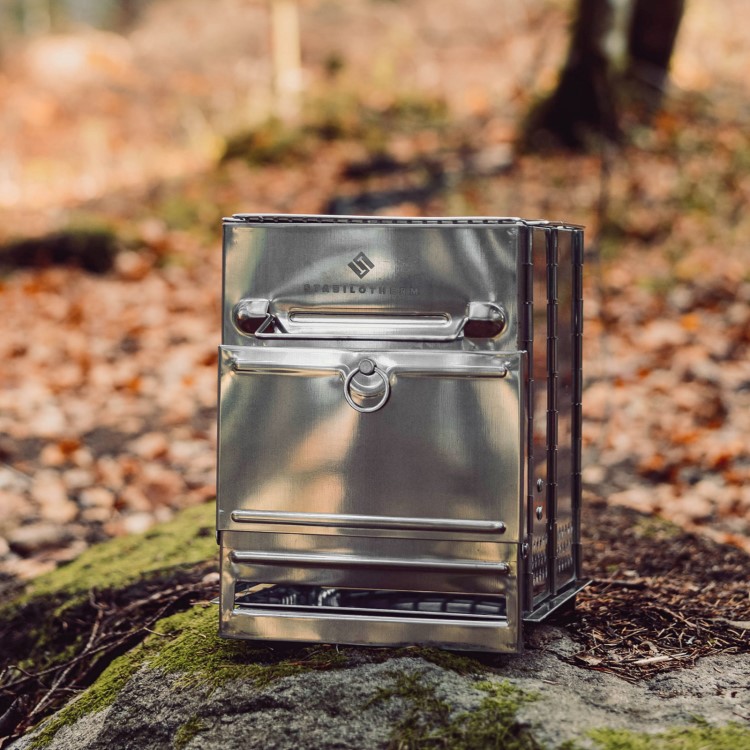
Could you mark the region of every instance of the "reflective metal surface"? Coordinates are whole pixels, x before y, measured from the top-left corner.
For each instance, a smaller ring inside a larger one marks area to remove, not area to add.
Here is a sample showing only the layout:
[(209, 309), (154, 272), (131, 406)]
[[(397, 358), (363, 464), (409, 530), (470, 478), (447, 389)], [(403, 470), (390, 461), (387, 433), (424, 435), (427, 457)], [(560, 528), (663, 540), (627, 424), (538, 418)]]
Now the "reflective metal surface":
[[(578, 266), (571, 262), (580, 241), (580, 228), (514, 219), (381, 219), (370, 217), (238, 216), (225, 220), (223, 334), (219, 368), (220, 393), (217, 526), (222, 550), (221, 633), (225, 636), (390, 645), (417, 642), (488, 651), (518, 651), (522, 642), (522, 620), (558, 606), (577, 592), (578, 562), (577, 470), (580, 476), (580, 419), (574, 403), (580, 387)], [(477, 617), (474, 605), (493, 596), (492, 615)]]
[[(518, 286), (518, 264), (514, 249), (524, 228), (515, 223), (481, 224), (414, 224), (395, 220), (389, 223), (265, 222), (231, 220), (224, 225), (225, 266), (223, 344), (228, 345), (284, 345), (286, 338), (406, 340), (454, 342), (452, 347), (466, 349), (516, 350)], [(461, 329), (473, 314), (492, 315), (495, 305), (500, 307), (507, 323), (497, 338), (474, 340), (461, 338)], [(249, 336), (236, 326), (236, 307), (244, 302), (257, 310), (267, 301), (267, 314), (278, 323), (278, 331), (263, 330), (260, 337)], [(363, 254), (372, 265), (361, 278), (348, 264)], [(484, 312), (478, 309), (477, 302), (485, 305)]]
[[(311, 512), (347, 517), (373, 515), (386, 519), (403, 516), (406, 509), (413, 517), (504, 522), (506, 539), (519, 540), (521, 476), (519, 355), (472, 352), (403, 351), (353, 352), (345, 349), (249, 348), (222, 347), (219, 478), (219, 530), (236, 528), (231, 516), (237, 510)], [(389, 399), (376, 396), (374, 406), (353, 408), (347, 386), (365, 358), (372, 360), (390, 385)]]

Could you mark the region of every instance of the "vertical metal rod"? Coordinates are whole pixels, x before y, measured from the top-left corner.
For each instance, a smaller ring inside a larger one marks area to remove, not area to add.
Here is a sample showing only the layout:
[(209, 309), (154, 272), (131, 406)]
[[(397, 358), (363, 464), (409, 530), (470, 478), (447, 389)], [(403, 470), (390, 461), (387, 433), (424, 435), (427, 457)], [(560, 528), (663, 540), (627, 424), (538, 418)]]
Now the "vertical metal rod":
[(584, 260), (583, 243), (583, 231), (575, 230), (572, 236), (572, 252), (573, 274), (572, 284), (573, 326), (573, 360), (572, 435), (572, 464), (571, 493), (573, 538), (572, 551), (575, 579), (582, 579), (581, 528), (581, 495), (582, 485), (581, 481), (582, 425), (582, 387), (583, 313), (583, 264)]
[(519, 576), (519, 583), (523, 586), (522, 607), (524, 611), (531, 610), (533, 606), (533, 535), (534, 473), (534, 380), (533, 361), (534, 318), (533, 299), (534, 288), (533, 277), (533, 244), (534, 232), (539, 231), (523, 226), (520, 230), (521, 280), (519, 287), (519, 308), (522, 312), (521, 329), (519, 337), (520, 350), (527, 352), (527, 389), (525, 402), (527, 431), (526, 436), (526, 464), (527, 484), (525, 528), (523, 538), (526, 545), (526, 555), (522, 557), (524, 574)]
[(558, 558), (557, 519), (558, 515), (557, 500), (558, 478), (557, 446), (558, 442), (559, 378), (558, 355), (558, 258), (557, 229), (551, 228), (547, 230), (546, 254), (547, 270), (547, 449), (547, 479), (548, 583), (550, 594), (555, 595), (558, 590), (558, 577), (557, 564)]

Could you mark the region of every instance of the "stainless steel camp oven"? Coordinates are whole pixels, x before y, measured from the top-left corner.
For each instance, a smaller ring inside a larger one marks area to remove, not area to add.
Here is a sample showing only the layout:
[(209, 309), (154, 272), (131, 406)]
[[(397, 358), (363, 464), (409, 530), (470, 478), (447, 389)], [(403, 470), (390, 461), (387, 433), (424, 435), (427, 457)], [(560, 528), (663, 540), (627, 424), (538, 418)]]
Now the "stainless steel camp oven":
[(219, 369), (219, 436), (217, 526), (222, 568), (220, 633), (227, 637), (385, 645), (426, 643), (461, 649), (514, 652), (522, 647), (522, 622), (540, 619), (573, 599), (582, 586), (580, 567), (581, 372), (583, 231), (579, 226), (511, 218), (395, 218), (240, 214), (224, 221), (223, 332)]

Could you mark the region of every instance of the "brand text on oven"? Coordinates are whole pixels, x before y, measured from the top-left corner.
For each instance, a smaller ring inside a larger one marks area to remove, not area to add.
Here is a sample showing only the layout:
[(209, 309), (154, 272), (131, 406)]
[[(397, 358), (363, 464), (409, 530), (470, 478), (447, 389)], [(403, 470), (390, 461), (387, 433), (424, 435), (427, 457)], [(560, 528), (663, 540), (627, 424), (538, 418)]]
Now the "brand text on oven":
[(418, 287), (375, 285), (339, 284), (305, 284), (303, 289), (305, 294), (346, 294), (408, 296), (417, 296), (421, 293)]

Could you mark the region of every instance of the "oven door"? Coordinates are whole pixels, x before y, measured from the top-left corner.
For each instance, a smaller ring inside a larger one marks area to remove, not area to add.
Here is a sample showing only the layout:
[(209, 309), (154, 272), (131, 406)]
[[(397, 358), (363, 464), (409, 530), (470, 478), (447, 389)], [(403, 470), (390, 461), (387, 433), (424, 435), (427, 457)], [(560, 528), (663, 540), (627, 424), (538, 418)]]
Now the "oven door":
[(223, 531), (256, 531), (379, 536), (439, 537), (516, 542), (522, 540), (521, 501), (524, 482), (523, 353), (412, 350), (318, 349), (307, 347), (225, 347), (221, 347), (218, 481), (218, 530)]

